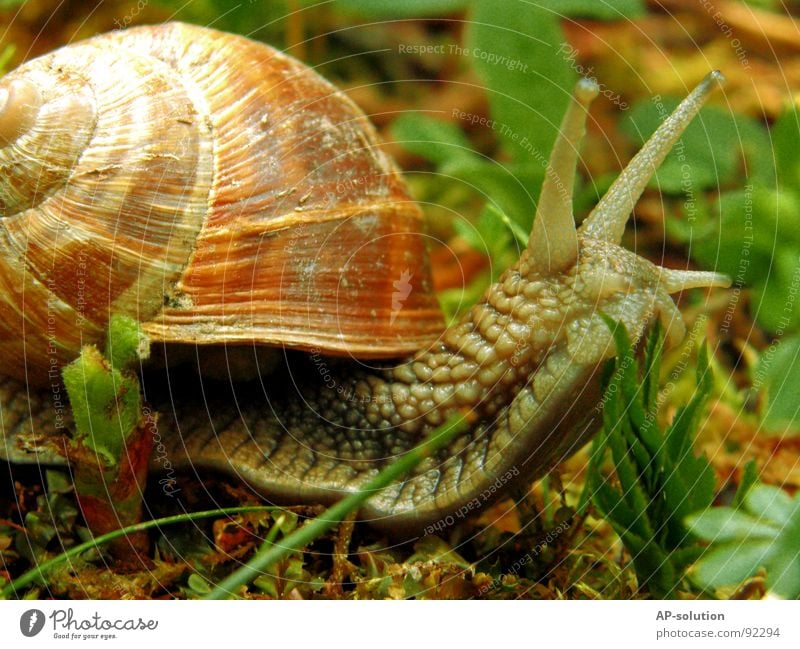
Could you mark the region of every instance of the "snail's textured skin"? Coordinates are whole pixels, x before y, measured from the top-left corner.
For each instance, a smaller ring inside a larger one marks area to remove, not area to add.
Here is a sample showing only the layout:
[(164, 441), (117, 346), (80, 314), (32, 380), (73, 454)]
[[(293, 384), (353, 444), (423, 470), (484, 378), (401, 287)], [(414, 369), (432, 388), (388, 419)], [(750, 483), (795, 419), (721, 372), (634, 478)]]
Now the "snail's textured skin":
[[(683, 338), (684, 324), (668, 293), (696, 286), (726, 285), (727, 280), (713, 273), (664, 270), (618, 245), (627, 216), (653, 171), (658, 166), (717, 79), (713, 74), (674, 112), (639, 153), (579, 229), (575, 229), (570, 196), (586, 106), (597, 93), (596, 85), (580, 83), (553, 151), (528, 248), (461, 321), (442, 332), (437, 341), (398, 364), (371, 368), (354, 360), (335, 360), (320, 354), (290, 361), (287, 373), (243, 386), (212, 384), (167, 371), (168, 382), (145, 380), (146, 399), (159, 411), (158, 432), (164, 453), (154, 464), (216, 469), (234, 474), (270, 496), (281, 500), (330, 502), (359, 487), (387, 463), (412, 448), (456, 410), (473, 412), (474, 425), (437, 456), (428, 458), (413, 473), (370, 499), (362, 512), (375, 526), (410, 531), (446, 518), (473, 501), (483, 504), (515, 480), (538, 478), (580, 445), (596, 428), (599, 415), (598, 370), (614, 352), (613, 338), (601, 313), (623, 324), (632, 338), (639, 339), (657, 317), (664, 323), (670, 345)], [(53, 392), (32, 392), (11, 378), (0, 381), (3, 437), (0, 454), (14, 462), (61, 462), (57, 424), (70, 422), (56, 419)], [(166, 32), (135, 30), (135, 39), (163, 39)], [(427, 310), (425, 298), (413, 303), (412, 319)], [(13, 130), (0, 114), (0, 134)], [(166, 58), (184, 56), (190, 47)]]

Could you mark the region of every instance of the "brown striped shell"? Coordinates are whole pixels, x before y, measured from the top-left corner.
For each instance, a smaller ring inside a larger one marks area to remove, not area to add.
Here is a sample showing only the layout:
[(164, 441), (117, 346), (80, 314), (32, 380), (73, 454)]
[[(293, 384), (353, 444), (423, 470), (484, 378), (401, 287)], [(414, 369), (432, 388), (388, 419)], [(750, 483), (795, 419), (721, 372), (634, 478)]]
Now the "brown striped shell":
[[(376, 133), (360, 109), (309, 68), (271, 48), (244, 38), (178, 22), (109, 33), (66, 47), (26, 63), (0, 81), (0, 303), (0, 349), (4, 372), (38, 383), (47, 382), (46, 372), (74, 358), (82, 344), (101, 341), (111, 312), (137, 317), (153, 341), (204, 344), (282, 345), (366, 357), (396, 357), (423, 347), (442, 330), (441, 316), (431, 286), (420, 211), (410, 199), (397, 168), (381, 150)], [(403, 284), (401, 305), (397, 300), (398, 281)]]

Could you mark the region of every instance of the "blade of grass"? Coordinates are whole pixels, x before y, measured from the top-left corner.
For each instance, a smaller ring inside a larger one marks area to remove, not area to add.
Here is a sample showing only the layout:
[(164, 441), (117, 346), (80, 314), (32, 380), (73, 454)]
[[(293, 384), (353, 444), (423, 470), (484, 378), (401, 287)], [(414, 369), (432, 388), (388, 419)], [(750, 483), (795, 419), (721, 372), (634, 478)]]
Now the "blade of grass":
[(38, 565), (7, 584), (0, 590), (0, 599), (6, 599), (21, 589), (29, 585), (38, 579), (44, 579), (47, 572), (67, 562), (73, 558), (88, 550), (95, 549), (102, 545), (120, 537), (158, 527), (219, 516), (255, 512), (279, 511), (284, 508), (273, 506), (246, 506), (225, 508), (180, 514), (139, 523), (107, 533), (80, 544), (53, 558)]
[(270, 567), (293, 552), (306, 546), (328, 530), (338, 524), (351, 512), (356, 510), (368, 499), (414, 468), (417, 464), (443, 446), (455, 436), (463, 431), (467, 422), (467, 416), (460, 415), (451, 418), (444, 424), (436, 429), (418, 446), (395, 462), (389, 465), (360, 489), (344, 498), (329, 508), (319, 516), (282, 539), (279, 545), (272, 545), (262, 549), (247, 563), (220, 582), (216, 586), (204, 599), (214, 600), (228, 598), (239, 588), (262, 574)]
[(732, 507), (739, 509), (743, 506), (745, 497), (749, 491), (759, 480), (758, 469), (755, 460), (750, 459), (746, 464), (738, 487), (733, 499)]
[(529, 236), (528, 232), (518, 224), (511, 220), (511, 219), (507, 214), (492, 203), (487, 203), (486, 209), (492, 212), (505, 224), (517, 241), (522, 247), (526, 247), (528, 242)]
[(586, 479), (580, 495), (576, 512), (578, 516), (583, 516), (592, 497), (596, 484), (593, 478), (599, 474), (602, 462), (604, 458), (606, 447), (605, 432), (601, 430), (595, 438), (592, 443), (589, 460), (586, 471)]

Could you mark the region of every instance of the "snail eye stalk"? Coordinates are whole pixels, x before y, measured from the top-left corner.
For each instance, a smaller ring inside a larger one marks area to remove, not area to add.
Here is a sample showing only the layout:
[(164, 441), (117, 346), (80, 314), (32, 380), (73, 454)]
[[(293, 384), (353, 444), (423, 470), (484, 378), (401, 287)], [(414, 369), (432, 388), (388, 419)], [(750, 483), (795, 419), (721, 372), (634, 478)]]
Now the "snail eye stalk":
[(588, 108), (592, 100), (598, 95), (599, 89), (596, 83), (583, 78), (577, 84), (562, 123), (552, 151), (536, 212), (532, 233), (528, 245), (531, 255), (531, 262), (544, 274), (561, 271), (575, 262), (578, 252), (577, 235), (572, 206), (573, 183), (578, 161), (580, 143), (583, 139)]
[(0, 146), (6, 146), (12, 143), (31, 128), (35, 122), (42, 100), (41, 96), (35, 85), (28, 81), (21, 79), (16, 79), (0, 85)]
[(657, 129), (618, 177), (582, 224), (581, 230), (583, 234), (614, 243), (620, 242), (628, 219), (636, 203), (659, 166), (701, 108), (713, 90), (724, 82), (724, 76), (718, 71), (713, 71), (685, 98), (675, 110)]

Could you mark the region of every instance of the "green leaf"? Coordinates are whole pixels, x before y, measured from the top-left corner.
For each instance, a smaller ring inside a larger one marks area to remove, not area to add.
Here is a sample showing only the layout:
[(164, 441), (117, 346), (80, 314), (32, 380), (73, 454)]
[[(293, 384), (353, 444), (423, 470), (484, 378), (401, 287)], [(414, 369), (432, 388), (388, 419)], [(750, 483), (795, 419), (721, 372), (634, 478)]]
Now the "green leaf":
[(665, 343), (665, 339), (661, 322), (657, 318), (646, 344), (643, 367), (643, 392), (645, 399), (645, 408), (650, 416), (654, 416), (658, 399), (659, 383), (662, 357)]
[(800, 496), (791, 497), (772, 486), (758, 485), (752, 487), (745, 498), (744, 511), (731, 508), (712, 509), (687, 518), (687, 523), (694, 534), (712, 542), (712, 546), (695, 565), (693, 571), (694, 579), (706, 587), (717, 587), (737, 584), (763, 567), (767, 573), (767, 585), (778, 595), (788, 598), (800, 597)]
[(371, 18), (413, 18), (441, 16), (457, 13), (466, 9), (472, 0), (335, 0), (333, 6), (340, 11), (352, 13)]
[[(30, 511), (25, 514), (25, 538), (28, 545), (32, 542), (39, 546), (44, 547), (57, 535), (57, 530), (54, 525), (52, 516), (44, 515), (40, 512)], [(32, 548), (25, 548), (25, 554), (29, 553)], [(22, 539), (18, 539), (19, 544)]]
[[(470, 244), (474, 250), (488, 255), (491, 261), (491, 277), (493, 282), (509, 266), (518, 259), (520, 250), (527, 244), (527, 234), (505, 214), (490, 203), (485, 205), (476, 222), (473, 223), (465, 219), (458, 219), (453, 222), (455, 231)], [(516, 246), (511, 238), (516, 239)]]
[(736, 509), (741, 508), (744, 504), (744, 500), (749, 491), (756, 483), (758, 479), (758, 475), (757, 466), (755, 460), (751, 459), (746, 463), (740, 483), (734, 496), (733, 504)]
[(468, 242), (473, 249), (487, 254), (491, 259), (495, 259), (508, 245), (510, 241), (510, 232), (505, 223), (497, 217), (498, 211), (490, 210), (487, 205), (474, 223), (465, 219), (454, 220), (454, 228), (457, 233)]
[(625, 452), (633, 457), (635, 466), (635, 473), (637, 482), (641, 482), (646, 486), (650, 486), (651, 482), (648, 478), (652, 475), (653, 464), (651, 455), (639, 436), (639, 430), (634, 428), (631, 422), (625, 420), (630, 418), (630, 407), (629, 405), (627, 416), (621, 423), (619, 430), (625, 443)]
[(676, 501), (670, 501), (670, 505), (675, 503), (674, 510), (677, 516), (681, 518), (686, 515), (703, 509), (711, 505), (714, 498), (716, 486), (715, 474), (713, 468), (705, 455), (696, 456), (691, 453), (682, 461), (681, 469), (684, 474), (684, 481), (686, 488), (682, 501), (683, 505), (678, 505)]
[(65, 472), (58, 470), (47, 470), (45, 473), (47, 485), (47, 492), (50, 494), (64, 494), (72, 492), (73, 488), (72, 483)]
[[(774, 236), (775, 219), (769, 214), (774, 214), (775, 208), (769, 204), (769, 198), (761, 188), (746, 188), (722, 193), (714, 210), (706, 210), (703, 203), (699, 203), (698, 223), (691, 225), (679, 237), (691, 245), (693, 257), (704, 267), (713, 268), (730, 276), (736, 285), (752, 285), (764, 267), (760, 265), (767, 261), (766, 268), (769, 268), (773, 245), (765, 246)], [(758, 213), (758, 227), (754, 228), (754, 215)], [(761, 251), (766, 253), (766, 259)]]
[(114, 315), (110, 319), (107, 336), (105, 355), (113, 367), (121, 370), (131, 366), (137, 365), (139, 361), (147, 359), (149, 355), (149, 341), (142, 331), (137, 321), (127, 316)]
[(721, 507), (712, 508), (698, 514), (688, 516), (687, 520), (692, 532), (699, 537), (707, 541), (720, 543), (744, 538), (761, 539), (768, 539), (773, 537), (776, 531), (774, 527), (754, 519), (750, 515), (731, 508)]
[(753, 286), (751, 310), (759, 324), (771, 331), (796, 331), (800, 325), (800, 300), (789, 299), (796, 290), (797, 249), (800, 245), (800, 194), (793, 189), (783, 188), (779, 191), (769, 187), (753, 184), (741, 190), (726, 192), (721, 196), (714, 215), (702, 210), (697, 213), (702, 216), (700, 227), (695, 231), (689, 230), (683, 233), (683, 239), (690, 242), (694, 257), (702, 265), (730, 275), (736, 286)]
[(637, 430), (642, 426), (645, 420), (645, 413), (641, 402), (642, 396), (639, 375), (639, 366), (630, 340), (624, 326), (614, 321), (604, 314), (600, 314), (611, 330), (614, 337), (617, 351), (617, 373), (619, 377), (619, 383), (626, 410), (626, 414), (632, 421)]
[(62, 375), (72, 410), (77, 436), (81, 442), (105, 458), (110, 465), (116, 465), (125, 447), (125, 441), (138, 424), (141, 416), (141, 400), (138, 380), (135, 375), (125, 375), (115, 368), (111, 367), (94, 346), (87, 345), (82, 348), (80, 357), (62, 369)]
[(205, 595), (211, 592), (211, 587), (207, 581), (200, 575), (196, 573), (193, 573), (188, 576), (187, 583), (188, 587), (195, 593), (199, 595)]
[[(598, 481), (602, 480), (600, 470), (606, 446), (605, 436), (605, 430), (600, 430), (592, 442), (589, 461), (586, 471), (587, 477), (580, 495), (577, 510), (577, 515), (582, 517), (588, 505), (590, 498), (594, 497), (598, 485)], [(607, 513), (605, 509), (602, 509), (603, 514)]]
[(538, 4), (543, 7), (548, 7), (562, 15), (574, 16), (604, 20), (619, 20), (617, 19), (639, 17), (645, 14), (644, 0), (539, 0)]
[(451, 564), (464, 569), (470, 569), (473, 565), (464, 559), (443, 540), (437, 536), (428, 534), (422, 537), (414, 544), (414, 554), (405, 561), (409, 565), (419, 562), (434, 561), (439, 564)]
[(278, 585), (278, 579), (272, 575), (262, 575), (253, 580), (254, 587), (264, 594), (276, 599), (280, 596)]
[(719, 546), (705, 553), (702, 557), (694, 566), (690, 573), (693, 579), (704, 587), (709, 588), (738, 584), (756, 572), (763, 565), (770, 548), (770, 542), (766, 540), (746, 543), (732, 543)]
[(771, 129), (772, 139), (772, 150), (774, 154), (778, 178), (778, 182), (783, 186), (789, 188), (800, 188), (800, 117), (796, 105), (791, 104), (775, 123)]
[(278, 528), (278, 530), (282, 536), (286, 536), (295, 530), (298, 526), (299, 518), (297, 514), (287, 510), (279, 513), (281, 514), (273, 517), (277, 519), (275, 524)]
[(674, 565), (679, 567), (681, 571), (685, 571), (685, 569), (700, 558), (704, 552), (705, 548), (697, 544), (691, 545), (673, 551), (670, 555), (670, 560)]
[(620, 493), (604, 482), (597, 482), (592, 489), (592, 498), (595, 505), (608, 521), (612, 524), (617, 526), (622, 530), (629, 530), (635, 528), (637, 515), (625, 502)]
[[(768, 576), (767, 583), (771, 590), (783, 598), (800, 599), (800, 548), (796, 542), (792, 548), (787, 542), (783, 550), (773, 548), (774, 553), (768, 564)], [(800, 532), (797, 528), (795, 532)]]
[(666, 510), (665, 515), (670, 519), (677, 518), (680, 522), (686, 515), (707, 507), (713, 500), (715, 483), (713, 470), (704, 457), (695, 458), (690, 448), (686, 456), (673, 468), (666, 470), (663, 480), (663, 485)]
[(615, 528), (631, 556), (641, 587), (647, 587), (655, 597), (662, 598), (667, 597), (677, 585), (676, 574), (668, 555), (657, 543), (652, 543), (652, 536), (641, 537), (628, 530), (619, 530)]
[(467, 184), (472, 190), (480, 193), (486, 201), (490, 201), (496, 204), (499, 210), (507, 215), (526, 233), (530, 231), (535, 211), (535, 200), (544, 172), (543, 168), (527, 165), (505, 165), (476, 158), (470, 159), (464, 155), (450, 160), (439, 168), (441, 175), (450, 175)]
[(745, 502), (748, 510), (758, 513), (767, 518), (780, 524), (789, 524), (800, 503), (791, 497), (784, 491), (777, 487), (766, 485), (760, 485), (751, 489), (745, 498)]
[(800, 336), (791, 336), (781, 340), (779, 345), (768, 348), (762, 354), (754, 375), (763, 379), (762, 392), (764, 397), (760, 405), (760, 413), (765, 427), (777, 432), (782, 432), (788, 429), (796, 433), (800, 430), (800, 403), (796, 397), (800, 392)]
[(433, 162), (439, 164), (444, 164), (458, 157), (465, 157), (469, 159), (476, 159), (472, 146), (460, 128), (449, 122), (441, 121), (419, 113), (405, 113), (392, 123), (391, 132), (393, 139), (409, 151)]
[[(644, 538), (652, 538), (653, 534), (647, 515), (648, 498), (644, 491), (639, 484), (637, 471), (626, 452), (627, 450), (618, 435), (612, 434), (609, 438), (609, 444), (611, 448), (616, 472), (619, 479), (623, 499), (634, 516), (630, 529)], [(614, 511), (608, 513), (614, 518)]]
[(669, 456), (675, 458), (694, 457), (691, 453), (691, 449), (694, 433), (697, 429), (700, 417), (713, 386), (713, 381), (709, 364), (707, 346), (703, 345), (700, 350), (696, 374), (697, 387), (689, 403), (678, 411), (666, 434), (666, 451)]
[(499, 124), (499, 133), (510, 154), (518, 161), (536, 162), (544, 168), (570, 96), (575, 76), (565, 52), (567, 45), (558, 20), (558, 13), (546, 10), (540, 4), (517, 0), (475, 0), (467, 35), (465, 56), (468, 56), (486, 87), (492, 115)]
[(697, 388), (689, 404), (679, 411), (666, 433), (662, 459), (665, 469), (664, 488), (668, 513), (668, 534), (671, 542), (678, 542), (683, 533), (681, 522), (688, 514), (709, 506), (713, 500), (716, 483), (713, 469), (705, 456), (694, 456), (693, 444), (700, 417), (704, 409), (712, 388), (712, 378), (709, 364), (707, 347), (702, 345), (699, 353), (696, 373)]
[(771, 265), (759, 269), (766, 277), (754, 280), (750, 310), (754, 313), (754, 319), (766, 329), (780, 336), (787, 332), (797, 332), (800, 327), (800, 301), (793, 301), (788, 298), (795, 290), (794, 268), (790, 269), (789, 265), (797, 262), (791, 259), (793, 253), (787, 243), (785, 239), (777, 243)]

